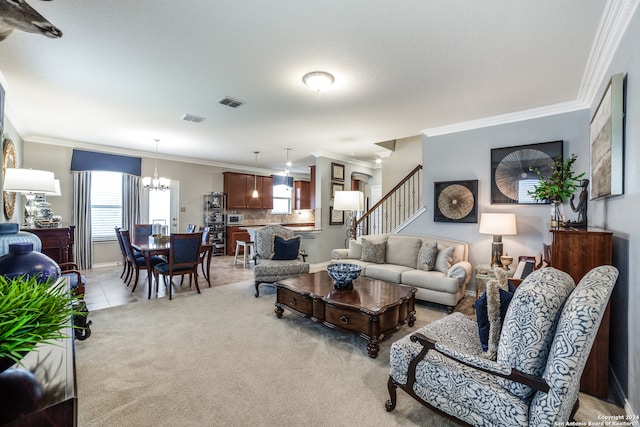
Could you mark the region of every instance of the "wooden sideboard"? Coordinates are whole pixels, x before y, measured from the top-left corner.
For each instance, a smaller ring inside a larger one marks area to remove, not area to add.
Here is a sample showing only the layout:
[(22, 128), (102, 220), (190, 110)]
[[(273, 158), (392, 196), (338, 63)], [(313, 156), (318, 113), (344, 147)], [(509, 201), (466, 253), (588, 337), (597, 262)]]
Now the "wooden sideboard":
[[(612, 233), (604, 230), (592, 229), (583, 230), (575, 229), (552, 230), (553, 236), (551, 251), (551, 266), (566, 272), (572, 277), (577, 284), (587, 272), (598, 266), (612, 264)], [(608, 304), (581, 379), (581, 391), (602, 398), (606, 399), (608, 395), (609, 335), (610, 321), (610, 308)]]
[(74, 238), (75, 226), (72, 225), (68, 227), (50, 228), (37, 228), (21, 229), (24, 231), (32, 233), (38, 236), (42, 243), (42, 248), (41, 252), (48, 256), (58, 263), (74, 262)]

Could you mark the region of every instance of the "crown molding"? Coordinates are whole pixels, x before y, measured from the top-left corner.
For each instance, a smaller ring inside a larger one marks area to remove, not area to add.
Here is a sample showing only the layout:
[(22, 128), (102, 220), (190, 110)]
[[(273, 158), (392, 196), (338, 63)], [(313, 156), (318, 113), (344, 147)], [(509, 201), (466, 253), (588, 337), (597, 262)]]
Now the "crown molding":
[(599, 92), (601, 86), (606, 79), (606, 75), (620, 43), (637, 8), (640, 0), (609, 0), (606, 4), (592, 46), (578, 94), (577, 100), (591, 107)]
[(531, 109), (464, 122), (438, 127), (426, 129), (421, 131), (425, 136), (429, 137), (454, 133), (517, 122), (570, 112), (576, 111), (589, 108), (586, 104), (576, 101), (569, 101), (548, 106)]

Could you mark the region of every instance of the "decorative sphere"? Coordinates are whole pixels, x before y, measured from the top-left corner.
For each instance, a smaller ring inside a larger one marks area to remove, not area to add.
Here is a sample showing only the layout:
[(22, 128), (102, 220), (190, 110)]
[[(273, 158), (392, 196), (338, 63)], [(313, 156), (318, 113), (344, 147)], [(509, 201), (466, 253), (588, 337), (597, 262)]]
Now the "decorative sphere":
[(355, 264), (339, 263), (337, 264), (331, 264), (327, 266), (327, 272), (334, 281), (334, 286), (337, 288), (352, 288), (352, 281), (356, 279), (360, 275), (362, 268), (361, 266)]

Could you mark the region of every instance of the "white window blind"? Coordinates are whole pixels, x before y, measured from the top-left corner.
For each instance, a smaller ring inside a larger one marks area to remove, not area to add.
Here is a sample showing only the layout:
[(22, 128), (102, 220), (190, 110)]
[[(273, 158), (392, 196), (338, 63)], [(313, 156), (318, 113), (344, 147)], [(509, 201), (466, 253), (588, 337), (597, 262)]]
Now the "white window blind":
[(91, 215), (92, 237), (92, 241), (100, 241), (115, 240), (116, 237), (114, 231), (115, 226), (122, 226), (122, 174), (114, 172), (91, 171)]

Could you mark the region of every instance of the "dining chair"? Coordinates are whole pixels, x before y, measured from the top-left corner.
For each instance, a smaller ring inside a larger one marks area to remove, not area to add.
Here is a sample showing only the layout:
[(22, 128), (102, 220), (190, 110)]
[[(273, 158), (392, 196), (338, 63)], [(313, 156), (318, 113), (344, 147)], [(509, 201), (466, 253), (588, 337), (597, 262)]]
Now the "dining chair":
[(196, 286), (197, 292), (201, 294), (198, 282), (197, 268), (200, 262), (200, 257), (202, 242), (202, 232), (195, 232), (193, 233), (174, 233), (170, 235), (169, 246), (169, 261), (154, 265), (154, 274), (156, 281), (156, 293), (159, 280), (159, 275), (163, 275), (165, 286), (168, 286), (169, 299), (172, 300), (172, 280), (174, 276), (182, 276), (189, 274), (189, 284), (193, 276)]
[(213, 249), (213, 245), (210, 244), (209, 239), (210, 230), (208, 228), (204, 230), (201, 226), (200, 232), (202, 232), (201, 251), (200, 249), (199, 263), (201, 266), (203, 275), (209, 286), (211, 288), (210, 275), (210, 270), (211, 258)]
[(125, 248), (122, 239), (120, 232), (121, 227), (115, 226), (114, 229), (119, 247), (121, 253), (123, 266), (123, 270), (120, 276), (124, 281), (128, 278), (130, 271), (130, 267), (128, 262)]
[(133, 238), (134, 238), (136, 242), (145, 237), (151, 236), (152, 234), (152, 224), (134, 224), (134, 233)]
[[(120, 230), (120, 232), (127, 256), (127, 262), (129, 263), (131, 271), (127, 280), (127, 286), (129, 285), (134, 273), (132, 273), (135, 269), (135, 278), (132, 292), (135, 292), (139, 277), (139, 271), (142, 269), (147, 271), (147, 275), (151, 275), (153, 273), (147, 269), (146, 261), (143, 256), (136, 257), (134, 254), (134, 250), (131, 244), (131, 238), (128, 230)], [(165, 260), (158, 256), (152, 256), (150, 259), (152, 268), (157, 264), (165, 262)], [(151, 290), (149, 287), (148, 294), (149, 299), (151, 295)]]

